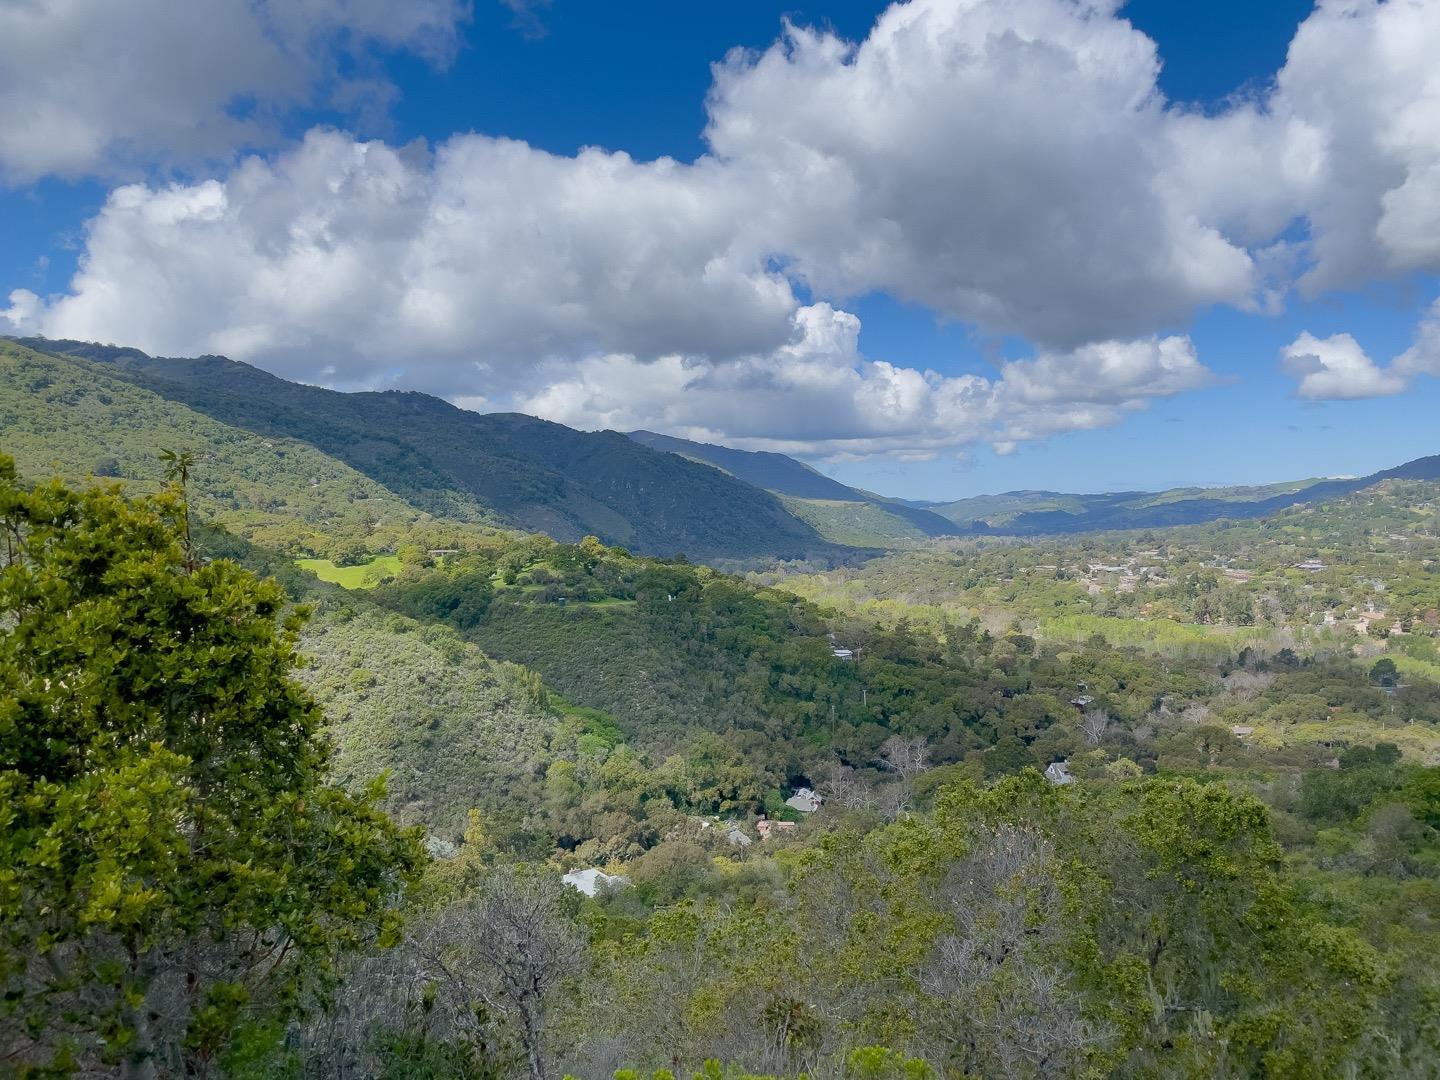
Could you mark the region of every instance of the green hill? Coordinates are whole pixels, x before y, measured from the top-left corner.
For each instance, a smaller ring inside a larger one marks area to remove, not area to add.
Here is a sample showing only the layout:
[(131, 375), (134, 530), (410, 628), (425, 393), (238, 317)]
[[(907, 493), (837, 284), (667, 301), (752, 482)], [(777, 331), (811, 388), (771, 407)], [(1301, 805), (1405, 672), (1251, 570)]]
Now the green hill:
[[(378, 524), (408, 525), (428, 516), (388, 488), (306, 442), (275, 433), (262, 435), (221, 421), (117, 377), (114, 369), (77, 358), (43, 354), (13, 341), (0, 339), (0, 449), (14, 457), (21, 474), (36, 478), (60, 475), (74, 481), (90, 476), (123, 479), (134, 491), (154, 490), (162, 480), (161, 447), (194, 451), (203, 461), (195, 472), (192, 495), (198, 513), (253, 541), (271, 546), (326, 551), (338, 544), (364, 541)], [(455, 509), (471, 520), (484, 520), (486, 513), (474, 500)]]
[(217, 356), (159, 360), (136, 350), (76, 342), (29, 339), (23, 345), (93, 361), (120, 379), (228, 425), (271, 439), (290, 439), (309, 444), (431, 514), (465, 521), (487, 516), (509, 525), (573, 541), (591, 533), (610, 543), (652, 553), (685, 553), (703, 558), (796, 557), (828, 547), (816, 531), (787, 512), (775, 496), (703, 464), (651, 450), (615, 432), (586, 433), (520, 414), (477, 414), (415, 392), (345, 393), (291, 383), (250, 366)]
[(820, 473), (812, 467), (786, 455), (770, 452), (753, 452), (696, 442), (642, 430), (628, 433), (630, 438), (647, 446), (709, 464), (758, 487), (775, 492), (793, 514), (813, 527), (826, 539), (843, 545), (884, 546), (892, 542), (951, 534), (956, 531), (950, 520), (932, 511), (845, 485)]

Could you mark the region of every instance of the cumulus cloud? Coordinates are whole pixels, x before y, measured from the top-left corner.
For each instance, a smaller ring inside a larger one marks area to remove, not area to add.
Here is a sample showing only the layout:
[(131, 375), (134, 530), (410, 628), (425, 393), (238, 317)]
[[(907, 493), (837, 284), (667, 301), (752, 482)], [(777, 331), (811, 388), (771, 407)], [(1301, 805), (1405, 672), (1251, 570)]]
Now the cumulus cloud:
[(786, 279), (737, 243), (732, 225), (748, 204), (713, 161), (685, 167), (667, 159), (645, 164), (595, 149), (564, 159), (510, 140), (457, 136), (431, 155), (421, 147), (398, 149), (332, 132), (313, 130), (299, 147), (270, 161), (251, 157), (222, 182), (120, 187), (89, 226), (84, 259), (69, 293), (48, 305), (42, 321), (47, 335), (123, 341), (162, 354), (214, 351), (261, 364), (289, 377), (359, 386), (401, 377), (406, 385), (452, 395), (501, 389), (547, 359), (621, 350), (649, 359), (672, 352), (724, 357), (773, 349), (787, 342), (797, 301)]
[(1306, 331), (1280, 352), (1280, 367), (1297, 380), (1296, 396), (1319, 400), (1353, 400), (1359, 397), (1381, 397), (1405, 392), (1420, 374), (1440, 377), (1440, 300), (1436, 300), (1421, 318), (1413, 344), (1383, 368), (1372, 360), (1354, 337), (1342, 333), (1319, 339)]
[(821, 294), (843, 297), (880, 289), (988, 329), (1064, 346), (1152, 331), (1187, 317), (1199, 304), (1247, 302), (1257, 282), (1251, 256), (1197, 216), (1166, 179), (1171, 118), (1155, 83), (1159, 67), (1153, 42), (1113, 14), (1114, 4), (1045, 0), (917, 0), (887, 9), (865, 41), (854, 47), (829, 34), (791, 26), (782, 40), (761, 55), (736, 53), (716, 69), (707, 134), (712, 149), (768, 194), (766, 227), (799, 276)]
[[(512, 140), (460, 134), (436, 147), (396, 147), (325, 129), (203, 181), (117, 187), (89, 227), (80, 268), (66, 295), (12, 298), (4, 320), (49, 334), (119, 341), (162, 353), (222, 352), (295, 378), (345, 387), (405, 385), (485, 408), (520, 407), (581, 426), (650, 427), (740, 445), (816, 453), (923, 453), (985, 439), (998, 447), (1116, 421), (1144, 403), (1214, 381), (1177, 328), (1207, 304), (1275, 311), (1296, 282), (1313, 291), (1440, 266), (1440, 99), (1432, 57), (1440, 38), (1440, 5), (1416, 0), (1324, 0), (1300, 30), (1272, 87), (1204, 114), (1175, 107), (1158, 90), (1155, 45), (1122, 18), (1115, 0), (916, 0), (888, 8), (862, 43), (791, 25), (768, 51), (733, 54), (716, 67), (706, 132), (710, 152), (690, 164), (593, 149), (562, 158)], [(94, 64), (48, 64), (33, 88), (7, 59), (19, 26), (32, 54), (52, 59), (68, 46), (83, 0), (0, 14), (0, 95), (34, 105), (25, 117), (0, 119), (0, 158), (16, 175), (85, 169), (117, 160), (203, 156), (274, 134), (266, 125), (289, 105), (337, 92), (334, 33), (444, 58), (463, 10), (459, 0), (423, 0), (392, 23), (379, 0), (197, 1), (193, 9), (236, 21), (227, 54), (164, 70), (143, 47), (119, 74), (139, 108), (95, 101)], [(1021, 334), (1037, 351), (990, 376), (941, 374), (862, 354), (845, 299), (879, 289), (991, 334)], [(1395, 393), (1440, 354), (1422, 331), (1412, 352), (1381, 369), (1350, 339), (1297, 339), (1284, 358), (1306, 397)], [(47, 108), (62, 135), (47, 142), (33, 117)], [(166, 50), (194, 29), (181, 19)]]
[(1313, 265), (1301, 282), (1309, 292), (1355, 285), (1375, 276), (1407, 271), (1440, 269), (1440, 66), (1434, 61), (1440, 38), (1440, 6), (1428, 0), (1321, 0), (1315, 12), (1298, 28), (1268, 107), (1276, 128), (1305, 128), (1323, 149), (1313, 175), (1298, 193), (1297, 208), (1309, 221)]
[(1395, 360), (1394, 367), (1396, 372), (1407, 378), (1423, 374), (1440, 378), (1440, 299), (1436, 299), (1417, 327), (1414, 345)]
[(1391, 395), (1405, 391), (1417, 375), (1440, 377), (1440, 299), (1437, 299), (1419, 321), (1412, 346), (1384, 367), (1376, 363), (1350, 334), (1342, 333), (1320, 339), (1306, 331), (1282, 351), (1281, 362), (1283, 370), (1298, 380), (1297, 395), (1302, 398), (1328, 400), (1349, 400)]
[(27, 289), (16, 289), (11, 291), (8, 298), (9, 306), (0, 310), (0, 333), (15, 335), (24, 335), (36, 332), (40, 328), (41, 301), (37, 294)]
[(627, 429), (650, 426), (700, 441), (719, 441), (741, 448), (832, 457), (854, 457), (878, 453), (922, 457), (978, 441), (988, 441), (999, 450), (1013, 449), (1016, 442), (1115, 424), (1153, 399), (1208, 385), (1215, 378), (1197, 359), (1191, 341), (1182, 337), (1091, 344), (1073, 353), (1043, 353), (1033, 359), (1004, 363), (997, 379), (971, 374), (949, 376), (864, 358), (858, 348), (860, 321), (853, 315), (821, 302), (797, 310), (790, 341), (776, 351), (722, 362), (672, 355), (647, 364), (631, 355), (606, 354), (543, 372), (544, 388), (518, 402), (520, 409), (566, 424)]
[(1351, 335), (1343, 333), (1320, 339), (1306, 331), (1282, 351), (1282, 366), (1286, 372), (1299, 380), (1296, 393), (1301, 398), (1327, 400), (1357, 399), (1395, 394), (1405, 390), (1406, 380), (1395, 372), (1381, 369), (1365, 352)]
[[(353, 115), (384, 108), (395, 89), (366, 62), (374, 47), (410, 50), (438, 64), (447, 61), (457, 46), (457, 28), (469, 12), (467, 0), (407, 0), (403, 5), (376, 0), (159, 0), (14, 0), (0, 5), (0, 175), (0, 181), (24, 182), (49, 174), (76, 176), (229, 159), (235, 147), (273, 144), (286, 111), (298, 106), (325, 106)], [(343, 58), (350, 74), (340, 74)]]

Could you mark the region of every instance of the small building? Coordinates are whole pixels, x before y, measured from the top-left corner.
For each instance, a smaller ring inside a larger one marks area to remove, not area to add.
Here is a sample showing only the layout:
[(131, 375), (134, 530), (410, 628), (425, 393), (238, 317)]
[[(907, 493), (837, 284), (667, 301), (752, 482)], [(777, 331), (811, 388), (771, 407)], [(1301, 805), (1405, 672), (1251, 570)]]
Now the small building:
[(756, 830), (762, 841), (769, 840), (772, 836), (780, 833), (793, 832), (798, 828), (795, 822), (766, 819), (763, 815), (756, 823)]
[(574, 870), (562, 876), (563, 884), (576, 889), (587, 896), (594, 897), (599, 890), (624, 884), (627, 880), (621, 875), (609, 875), (596, 868), (589, 868), (581, 870)]
[(1046, 769), (1044, 774), (1047, 780), (1053, 784), (1060, 785), (1066, 785), (1075, 782), (1075, 778), (1068, 772), (1068, 761), (1057, 761), (1049, 764)]
[(849, 660), (853, 659), (853, 650), (839, 647), (832, 647), (832, 656), (837, 659), (845, 660)]
[(785, 801), (785, 805), (803, 813), (812, 813), (819, 809), (823, 801), (823, 797), (806, 786), (797, 790), (790, 798)]
[(1231, 728), (1232, 734), (1238, 738), (1243, 739), (1253, 734), (1255, 730), (1254, 726), (1240, 725), (1233, 725)]
[(1083, 710), (1092, 704), (1094, 699), (1091, 695), (1085, 694), (1081, 694), (1071, 700), (1071, 704)]
[(1304, 561), (1294, 564), (1294, 568), (1311, 572), (1322, 571), (1326, 569), (1326, 565), (1321, 560), (1315, 559)]
[(1385, 611), (1367, 610), (1359, 614), (1354, 625), (1357, 632), (1364, 634), (1372, 633), (1372, 627), (1377, 623), (1390, 618)]
[(743, 831), (738, 824), (731, 822), (728, 826), (725, 836), (727, 841), (731, 846), (743, 849), (749, 847), (753, 842), (750, 836)]

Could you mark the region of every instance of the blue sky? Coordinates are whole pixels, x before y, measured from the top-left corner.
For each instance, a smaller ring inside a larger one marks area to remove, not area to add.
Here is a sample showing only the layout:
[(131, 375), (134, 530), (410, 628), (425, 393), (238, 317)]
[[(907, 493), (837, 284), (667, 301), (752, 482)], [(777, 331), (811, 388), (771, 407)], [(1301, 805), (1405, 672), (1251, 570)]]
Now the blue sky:
[[(985, 218), (1006, 188), (969, 162), (955, 132), (982, 132), (973, 155), (1013, 151), (1004, 134), (989, 139), (961, 85), (921, 83), (937, 114), (934, 160), (877, 136), (883, 152), (842, 145), (845, 126), (816, 146), (837, 159), (853, 153), (844, 176), (883, 187), (887, 156), (905, 156), (894, 181), (915, 191), (917, 223), (889, 271), (870, 272), (856, 253), (887, 242), (886, 213), (873, 216), (876, 198), (825, 207), (826, 215), (786, 233), (808, 208), (767, 194), (738, 199), (732, 225), (693, 209), (763, 175), (793, 189), (791, 147), (809, 138), (816, 106), (862, 66), (826, 58), (821, 46), (755, 59), (775, 43), (785, 20), (853, 43), (867, 39), (884, 4), (696, 5), (677, 18), (675, 6), (643, 1), (621, 5), (424, 1), (415, 27), (376, 26), (359, 17), (295, 29), (274, 16), (255, 45), (253, 70), (232, 73), (192, 127), (226, 129), (204, 142), (166, 126), (166, 96), (194, 96), (178, 71), (172, 84), (140, 85), (133, 110), (157, 117), (149, 128), (117, 121), (77, 85), (42, 86), (100, 141), (65, 158), (0, 125), (0, 297), (15, 289), (29, 293), (11, 308), (13, 329), (72, 330), (161, 351), (225, 351), (289, 376), (343, 387), (420, 387), (476, 408), (527, 408), (579, 426), (645, 426), (743, 446), (786, 448), (849, 483), (917, 499), (1014, 489), (1113, 490), (1364, 473), (1439, 450), (1440, 359), (1411, 348), (1440, 292), (1439, 261), (1412, 224), (1431, 206), (1369, 231), (1382, 237), (1345, 240), (1352, 216), (1393, 211), (1395, 177), (1434, 159), (1435, 146), (1406, 147), (1380, 178), (1346, 176), (1333, 158), (1299, 171), (1293, 208), (1271, 190), (1288, 184), (1236, 153), (1235, 175), (1209, 167), (1232, 143), (1210, 133), (1180, 166), (1169, 165), (1138, 194), (1172, 212), (1175, 174), (1202, 189), (1175, 222), (1156, 225), (1157, 245), (1197, 243), (1196, 214), (1257, 267), (1286, 245), (1284, 286), (1262, 303), (1230, 280), (1195, 285), (1197, 276), (1232, 272), (1223, 260), (1161, 281), (1170, 272), (1165, 252), (1142, 249), (1156, 271), (1126, 276), (1125, 247), (1096, 254), (1097, 273), (1136, 288), (1135, 314), (1107, 299), (1091, 319), (1084, 258), (1054, 267), (1043, 244), (1016, 242), (1017, 273), (974, 276), (966, 259), (1003, 260), (1010, 251), (966, 250), (976, 231), (945, 218)], [(1244, 137), (1258, 161), (1293, 161), (1309, 132), (1355, 128), (1306, 81), (1354, 27), (1315, 15), (1308, 53), (1275, 89), (1298, 26), (1313, 14), (1311, 3), (1131, 3), (1085, 20), (1069, 0), (1029, 0), (1029, 21), (1014, 31), (1080, 57), (1057, 68), (1056, 81), (1108, 48), (1121, 50), (1097, 97), (1101, 111), (1128, 78), (1144, 81), (1144, 43), (1117, 20), (1150, 38), (1164, 114), (1141, 119), (1136, 162), (1149, 162), (1193, 117), (1207, 132), (1251, 107), (1274, 129)], [(486, 224), (466, 251), (419, 250), (410, 229), (433, 239), (443, 193), (462, 187), (463, 214), (559, 222), (535, 253)], [(635, 311), (614, 312), (615, 296), (508, 296), (515, 277), (531, 266), (640, 283)], [(247, 306), (233, 299), (268, 274), (293, 273), (296, 251), (271, 265), (265, 253), (325, 216), (308, 278), (288, 279), (284, 303), (263, 296)], [(1102, 250), (1126, 220), (1092, 192), (1055, 216)], [(444, 287), (373, 281), (342, 248), (441, 268)], [(200, 266), (218, 266), (213, 323), (185, 253), (215, 236), (215, 215), (247, 231)], [(605, 155), (599, 181), (574, 156), (584, 147), (681, 162), (682, 180), (641, 174)], [(1037, 200), (1100, 181), (1058, 146), (1055, 188), (1036, 180)], [(413, 347), (416, 333), (385, 335), (428, 303), (456, 326)], [(325, 196), (354, 179), (353, 155), (368, 139), (394, 153), (380, 166), (367, 161), (363, 196)], [(934, 0), (930, 22), (969, 31), (1000, 16)], [(1300, 382), (1307, 370), (1327, 373), (1348, 334), (1364, 353), (1363, 369)], [(1394, 109), (1412, 90), (1404, 64), (1377, 52), (1395, 86), (1375, 108)], [(510, 168), (503, 148), (464, 142), (468, 133), (519, 140), (527, 156), (522, 177)], [(1417, 36), (1434, 26), (1401, 2), (1367, 6), (1383, 40), (1381, 22), (1417, 18)], [(699, 261), (656, 265), (646, 229)], [(985, 419), (955, 419), (975, 393), (964, 376), (984, 379)], [(266, 102), (259, 71), (309, 88)], [(1042, 129), (1016, 158), (1044, 171), (1048, 137)], [(1132, 382), (1086, 395), (1087, 365)], [(397, 305), (382, 323), (349, 322), (343, 295), (368, 313)], [(1281, 354), (1307, 332), (1316, 343), (1294, 367), (1282, 367)], [(718, 83), (712, 67), (735, 48), (755, 50)], [(1084, 350), (1137, 342), (1119, 367)], [(1365, 48), (1335, 53), (1365, 85)], [(876, 126), (915, 123), (914, 110), (877, 110)], [(221, 17), (248, 18), (239, 0), (205, 0)], [(119, 188), (134, 183), (144, 213), (122, 213)], [(1181, 360), (1156, 360), (1155, 342), (1183, 342)], [(315, 303), (295, 303), (295, 281), (315, 281)], [(769, 255), (716, 282), (715, 266)], [(182, 192), (186, 229), (171, 236), (174, 202)], [(377, 177), (400, 195), (375, 211)], [(956, 172), (956, 204), (942, 209), (948, 168)], [(424, 225), (394, 216), (425, 200)], [(573, 234), (562, 223), (594, 191)], [(241, 164), (251, 154), (263, 172), (252, 185)], [(889, 92), (883, 74), (865, 86), (871, 99)], [(103, 92), (125, 98), (123, 67)], [(1404, 378), (1385, 365), (1412, 350)], [(906, 373), (935, 372), (928, 391)], [(1010, 31), (994, 22), (985, 40), (993, 44)], [(1436, 91), (1415, 75), (1417, 102)], [(1307, 267), (1329, 280), (1306, 289)]]

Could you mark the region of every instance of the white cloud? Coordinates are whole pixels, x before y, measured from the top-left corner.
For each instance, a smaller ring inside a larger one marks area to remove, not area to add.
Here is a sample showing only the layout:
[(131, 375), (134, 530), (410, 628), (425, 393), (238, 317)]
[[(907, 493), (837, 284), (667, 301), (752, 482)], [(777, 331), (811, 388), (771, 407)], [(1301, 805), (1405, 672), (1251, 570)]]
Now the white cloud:
[[(1162, 336), (1215, 302), (1273, 312), (1298, 278), (1312, 291), (1440, 265), (1440, 101), (1433, 55), (1440, 42), (1439, 5), (1411, 0), (1323, 2), (1302, 28), (1272, 89), (1205, 114), (1172, 107), (1158, 91), (1155, 45), (1118, 16), (1114, 0), (915, 0), (888, 9), (860, 45), (797, 27), (763, 54), (734, 54), (718, 67), (708, 105), (710, 153), (689, 164), (592, 149), (564, 158), (510, 140), (459, 134), (436, 147), (395, 147), (317, 128), (299, 144), (244, 160), (207, 181), (117, 187), (89, 227), (80, 269), (64, 296), (14, 295), (3, 319), (50, 334), (126, 342), (162, 354), (225, 353), (295, 378), (347, 387), (404, 385), (486, 408), (523, 407), (581, 426), (650, 427), (749, 446), (833, 454), (925, 454), (979, 440), (999, 446), (1115, 422), (1147, 401), (1213, 382), (1185, 336)], [(60, 0), (0, 12), (0, 97), (27, 106), (0, 119), (0, 159), (15, 176), (214, 157), (273, 136), (275, 118), (299, 102), (369, 95), (376, 79), (338, 80), (337, 39), (412, 49), (444, 61), (465, 11), (459, 0), (425, 0), (400, 10), (380, 0), (200, 0), (131, 51), (100, 47), (154, 21), (161, 0), (136, 0), (122, 25), (116, 5)], [(994, 334), (1018, 333), (1037, 345), (1035, 357), (1003, 365), (997, 377), (949, 376), (863, 355), (845, 298), (878, 289)], [(1439, 362), (1440, 350), (1422, 331), (1412, 352), (1380, 369), (1349, 339), (1300, 339), (1285, 360), (1307, 397), (1392, 393)]]
[(1308, 332), (1303, 333), (1282, 351), (1281, 368), (1298, 380), (1297, 395), (1303, 398), (1331, 400), (1350, 400), (1392, 395), (1404, 392), (1418, 375), (1440, 376), (1440, 299), (1436, 299), (1419, 321), (1412, 346), (1384, 367), (1376, 363), (1350, 334), (1340, 333), (1320, 340)]
[[(330, 106), (352, 115), (383, 110), (394, 90), (367, 60), (373, 47), (407, 49), (444, 64), (458, 46), (457, 27), (468, 15), (468, 0), (252, 0), (8, 0), (0, 10), (0, 181), (26, 182), (51, 173), (71, 177), (229, 159), (236, 147), (273, 145), (286, 112), (298, 106)], [(343, 57), (352, 74), (340, 74)]]
[(215, 352), (257, 362), (288, 377), (345, 385), (376, 385), (399, 376), (406, 385), (452, 395), (494, 392), (529, 376), (537, 362), (621, 349), (647, 359), (673, 352), (724, 357), (773, 349), (787, 341), (796, 301), (786, 280), (736, 245), (732, 224), (748, 205), (713, 162), (686, 167), (667, 160), (638, 165), (625, 155), (592, 150), (563, 159), (512, 141), (456, 136), (432, 155), (419, 148), (398, 149), (313, 130), (299, 147), (270, 161), (249, 158), (223, 182), (117, 189), (89, 228), (85, 255), (69, 294), (50, 303), (42, 319), (47, 335), (122, 341), (161, 354)]
[[(1440, 64), (1435, 63), (1440, 40), (1440, 5), (1430, 0), (1322, 0), (1295, 35), (1268, 108), (1277, 128), (1304, 127), (1323, 148), (1313, 180), (1299, 191), (1297, 209), (1309, 219), (1314, 265), (1302, 282), (1309, 292), (1356, 285), (1374, 277), (1403, 271), (1440, 269)], [(1263, 174), (1252, 178), (1251, 188), (1263, 190), (1270, 178)]]
[(25, 335), (33, 333), (39, 329), (42, 304), (36, 293), (26, 289), (15, 289), (8, 294), (9, 307), (0, 310), (0, 333), (15, 335)]
[(1016, 442), (1118, 423), (1126, 412), (1142, 408), (1151, 400), (1213, 383), (1186, 337), (1098, 343), (1069, 354), (1045, 353), (1033, 359), (1003, 364), (997, 380), (974, 375), (948, 376), (863, 358), (858, 349), (859, 319), (823, 303), (798, 309), (790, 342), (771, 353), (719, 362), (673, 355), (648, 364), (630, 355), (599, 355), (544, 371), (545, 387), (516, 403), (522, 410), (570, 425), (629, 429), (651, 427), (701, 441), (716, 441), (742, 448), (831, 457), (856, 457), (871, 454), (929, 456), (980, 440), (1011, 450)]
[(1402, 392), (1408, 384), (1403, 376), (1375, 364), (1351, 335), (1340, 333), (1320, 340), (1306, 331), (1282, 351), (1282, 366), (1286, 372), (1299, 380), (1296, 393), (1301, 398), (1327, 400), (1347, 400), (1390, 395)]
[(918, 0), (886, 10), (865, 42), (853, 48), (830, 35), (795, 27), (763, 55), (736, 53), (718, 68), (710, 102), (709, 144), (750, 184), (767, 192), (765, 225), (774, 247), (791, 258), (793, 270), (822, 295), (844, 297), (878, 289), (926, 305), (945, 316), (1067, 347), (1090, 341), (1150, 332), (1188, 317), (1198, 305), (1247, 302), (1257, 282), (1251, 256), (1194, 213), (1168, 178), (1173, 120), (1155, 86), (1158, 64), (1153, 42), (1113, 14), (1114, 4), (1045, 0)]
[(1407, 378), (1422, 374), (1440, 378), (1440, 299), (1436, 299), (1422, 319), (1416, 332), (1414, 345), (1396, 359), (1393, 366), (1396, 372)]

